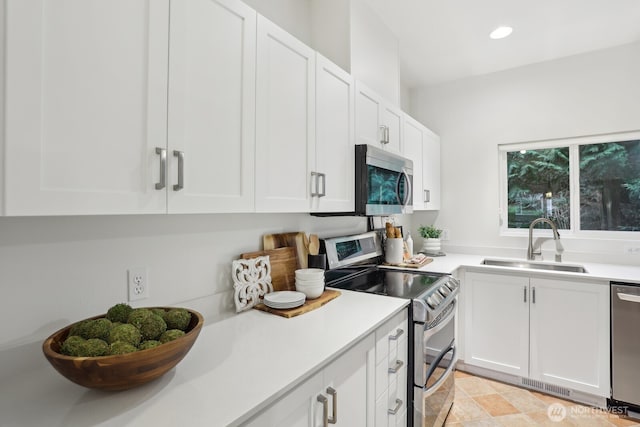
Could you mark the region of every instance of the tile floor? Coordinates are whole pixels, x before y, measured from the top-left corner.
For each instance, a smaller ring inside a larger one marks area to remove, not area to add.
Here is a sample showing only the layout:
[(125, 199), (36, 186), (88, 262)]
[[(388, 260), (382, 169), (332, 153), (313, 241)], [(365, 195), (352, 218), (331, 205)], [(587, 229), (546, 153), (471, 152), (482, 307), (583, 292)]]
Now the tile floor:
[[(621, 417), (599, 409), (592, 408), (544, 394), (457, 371), (455, 375), (456, 381), (456, 392), (454, 404), (445, 424), (452, 427), (492, 426), (640, 426), (640, 420)], [(551, 404), (556, 404), (559, 411), (548, 416), (548, 410)]]

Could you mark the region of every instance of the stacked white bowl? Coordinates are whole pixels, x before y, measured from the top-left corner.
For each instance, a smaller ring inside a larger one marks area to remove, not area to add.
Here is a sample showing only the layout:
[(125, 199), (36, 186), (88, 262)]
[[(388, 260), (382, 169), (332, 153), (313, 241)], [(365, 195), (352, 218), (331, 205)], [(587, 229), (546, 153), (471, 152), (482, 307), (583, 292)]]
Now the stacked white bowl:
[(296, 290), (305, 294), (307, 299), (311, 299), (320, 297), (324, 291), (325, 286), (324, 273), (324, 269), (308, 268), (306, 269), (299, 269), (295, 271), (296, 284)]

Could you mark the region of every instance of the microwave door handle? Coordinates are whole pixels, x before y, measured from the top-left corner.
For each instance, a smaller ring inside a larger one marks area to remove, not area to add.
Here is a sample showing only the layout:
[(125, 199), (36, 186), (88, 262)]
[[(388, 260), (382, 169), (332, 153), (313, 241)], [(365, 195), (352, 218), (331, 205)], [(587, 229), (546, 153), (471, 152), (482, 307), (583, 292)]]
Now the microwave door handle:
[(404, 174), (407, 184), (407, 190), (405, 198), (403, 205), (406, 206), (408, 205), (411, 199), (412, 193), (413, 191), (411, 179), (407, 173), (403, 171), (403, 176)]
[[(408, 174), (404, 171), (401, 171), (396, 184), (396, 196), (398, 203), (402, 206), (407, 206), (407, 205), (411, 198), (412, 192), (412, 185), (409, 178)], [(407, 184), (406, 193), (404, 199), (400, 200), (400, 188), (403, 178), (405, 179)]]

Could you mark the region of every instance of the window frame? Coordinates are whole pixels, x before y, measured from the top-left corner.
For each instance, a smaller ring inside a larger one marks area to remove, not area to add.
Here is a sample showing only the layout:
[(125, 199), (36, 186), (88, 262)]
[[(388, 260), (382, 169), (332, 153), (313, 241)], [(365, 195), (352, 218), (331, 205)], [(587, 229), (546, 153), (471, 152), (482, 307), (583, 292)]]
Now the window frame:
[[(571, 227), (567, 230), (560, 230), (562, 237), (592, 239), (625, 240), (640, 238), (640, 231), (580, 230), (580, 181), (579, 158), (579, 147), (583, 145), (634, 140), (640, 140), (640, 130), (613, 133), (555, 139), (498, 144), (499, 166), (499, 232), (499, 236), (514, 236), (519, 237), (528, 236), (528, 229), (522, 229), (508, 228), (508, 188), (507, 165), (507, 153), (522, 150), (537, 150), (564, 147), (569, 147), (569, 179)], [(536, 228), (533, 233), (537, 236), (553, 237), (550, 229), (540, 229)]]

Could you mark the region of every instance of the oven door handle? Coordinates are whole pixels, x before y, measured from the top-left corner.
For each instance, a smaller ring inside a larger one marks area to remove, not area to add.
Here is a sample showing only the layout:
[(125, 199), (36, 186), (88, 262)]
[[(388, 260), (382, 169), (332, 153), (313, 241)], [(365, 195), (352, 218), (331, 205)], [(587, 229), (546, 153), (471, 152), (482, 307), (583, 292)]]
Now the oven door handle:
[[(427, 373), (425, 383), (423, 387), (424, 398), (434, 393), (440, 386), (449, 376), (455, 368), (457, 360), (457, 349), (453, 343), (448, 347), (446, 351), (442, 352), (439, 356), (431, 365)], [(451, 360), (451, 362), (445, 371), (435, 383), (428, 387), (427, 387), (426, 383), (440, 363), (446, 354), (453, 350), (453, 354)]]

